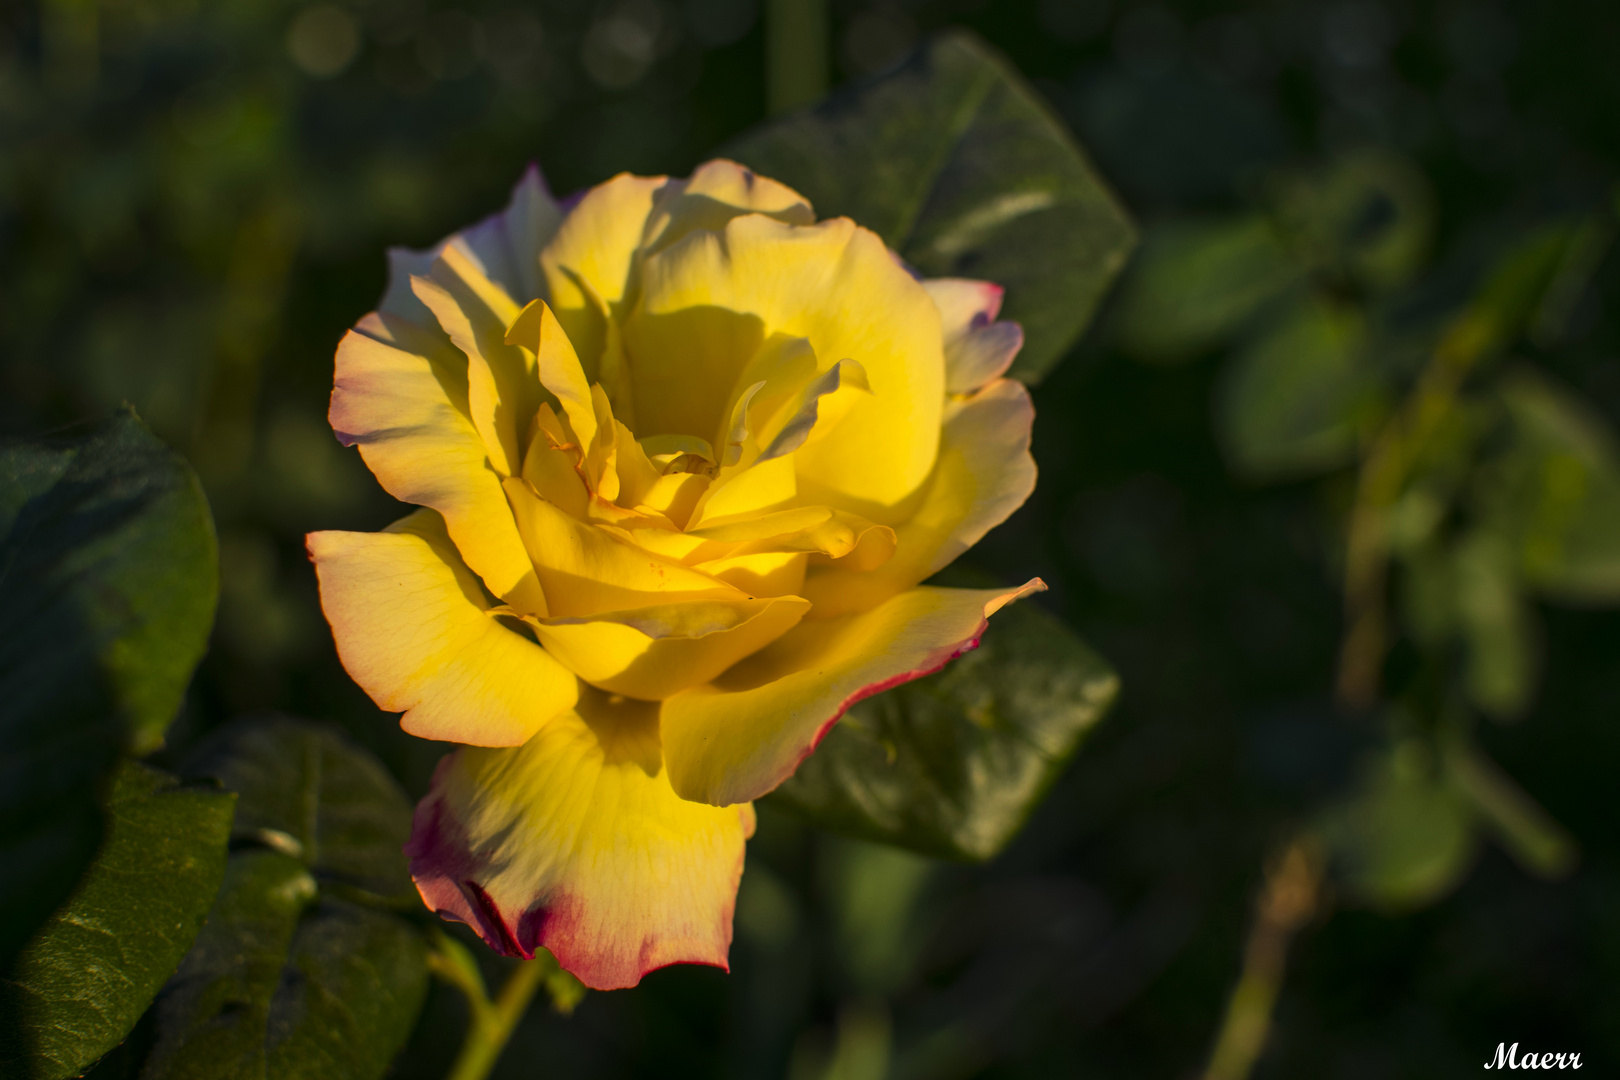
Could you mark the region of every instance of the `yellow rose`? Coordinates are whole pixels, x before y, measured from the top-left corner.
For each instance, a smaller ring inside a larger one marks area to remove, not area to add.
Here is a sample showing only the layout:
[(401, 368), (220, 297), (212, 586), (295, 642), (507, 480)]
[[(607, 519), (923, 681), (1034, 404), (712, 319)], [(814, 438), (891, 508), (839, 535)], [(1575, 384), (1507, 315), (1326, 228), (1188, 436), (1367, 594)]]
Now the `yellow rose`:
[(753, 801), (786, 779), (852, 702), (932, 671), (976, 645), (991, 612), (1036, 588), (968, 590), (919, 586), (1022, 504), (1034, 486), (1030, 399), (1020, 383), (1000, 378), (1023, 340), (1016, 324), (995, 321), (1002, 290), (980, 281), (917, 281), (875, 235), (844, 218), (819, 222), (798, 193), (727, 161), (710, 162), (685, 181), (620, 175), (560, 209), (531, 168), (506, 210), (424, 252), (392, 251), (389, 291), (338, 347), (330, 421), (393, 496), (422, 508), (380, 533), (319, 532), (308, 537), (326, 614), (348, 673), (412, 735), (467, 745), (441, 762), (407, 848), (418, 888), (429, 907), (473, 926), (494, 949), (527, 957), (542, 945), (592, 988), (631, 987), (649, 970), (679, 961), (725, 965)]

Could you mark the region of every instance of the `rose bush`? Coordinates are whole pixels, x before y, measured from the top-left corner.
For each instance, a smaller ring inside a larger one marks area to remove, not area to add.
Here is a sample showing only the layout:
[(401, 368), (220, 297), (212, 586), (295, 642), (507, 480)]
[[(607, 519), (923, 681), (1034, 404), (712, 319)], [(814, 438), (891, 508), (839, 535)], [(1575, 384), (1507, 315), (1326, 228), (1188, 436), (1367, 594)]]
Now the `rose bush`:
[(307, 539), (340, 655), (352, 677), (413, 736), (465, 744), (441, 763), (407, 849), (423, 901), (443, 915), (470, 923), (494, 949), (526, 957), (542, 946), (592, 988), (630, 987), (652, 968), (684, 961), (726, 966), (733, 904), (756, 800), (787, 778), (852, 702), (932, 671), (976, 644), (994, 610), (1042, 585), (994, 591), (920, 586), (1010, 514), (1033, 490), (1032, 407), (1023, 385), (1001, 377), (1023, 341), (1017, 325), (996, 321), (1002, 290), (983, 281), (918, 281), (876, 235), (843, 218), (820, 221), (798, 193), (727, 161), (713, 161), (685, 180), (620, 175), (560, 208), (531, 168), (506, 210), (424, 252), (394, 250), (385, 298), (339, 345), (330, 422), (394, 497), (422, 508), (380, 533), (318, 532)]

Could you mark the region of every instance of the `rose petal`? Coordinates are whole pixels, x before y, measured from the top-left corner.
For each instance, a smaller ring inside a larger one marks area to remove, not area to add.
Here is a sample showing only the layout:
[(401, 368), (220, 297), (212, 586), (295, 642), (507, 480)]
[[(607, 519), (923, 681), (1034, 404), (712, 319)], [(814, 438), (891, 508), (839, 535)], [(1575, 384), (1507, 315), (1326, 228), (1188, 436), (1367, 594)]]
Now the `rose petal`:
[(329, 419), (341, 442), (358, 446), (365, 463), (385, 489), (398, 500), (438, 510), (464, 560), (494, 594), (521, 611), (546, 615), (545, 600), (501, 487), (501, 478), (488, 466), (488, 448), (468, 417), (466, 361), (436, 329), (429, 331), (390, 315), (370, 315), (345, 337), (337, 350), (335, 380)]
[(1015, 590), (970, 590), (923, 587), (906, 592), (867, 612), (830, 620), (801, 623), (772, 645), (735, 666), (718, 679), (669, 698), (662, 709), (665, 758), (674, 789), (681, 797), (722, 806), (758, 798), (787, 779), (851, 703), (938, 669), (954, 657), (975, 647), (990, 615), (1010, 601), (1046, 587), (1037, 578)]
[(322, 605), (346, 670), (383, 710), (405, 713), (400, 722), (406, 732), (425, 738), (488, 746), (520, 746), (553, 717), (572, 708), (577, 696), (577, 678), (528, 637), (505, 626), (488, 613), (479, 583), (461, 561), (437, 513), (421, 509), (382, 533), (322, 532), (308, 534), (307, 545), (318, 575)]
[(798, 228), (757, 214), (733, 219), (721, 233), (697, 231), (644, 261), (641, 300), (624, 324), (640, 417), (656, 430), (700, 432), (717, 428), (748, 362), (772, 333), (807, 339), (822, 370), (850, 357), (864, 368), (872, 393), (842, 394), (842, 418), (823, 417), (816, 435), (793, 456), (804, 501), (833, 505), (890, 525), (929, 474), (937, 446), (944, 398), (944, 365), (939, 313), (923, 288), (892, 260), (880, 237), (842, 218)]
[(1025, 502), (1035, 486), (1036, 470), (1029, 448), (1034, 412), (1026, 388), (1012, 380), (996, 380), (966, 400), (953, 400), (947, 407), (938, 461), (927, 491), (911, 518), (894, 528), (896, 544), (893, 556), (879, 567), (839, 561), (810, 569), (802, 594), (813, 601), (817, 617), (863, 611), (933, 575), (956, 558)]
[(640, 699), (659, 700), (717, 676), (738, 661), (771, 643), (796, 625), (810, 609), (810, 603), (796, 597), (726, 602), (692, 602), (604, 613), (586, 618), (552, 618), (530, 622), (549, 653), (586, 681), (606, 691)]
[(463, 749), (440, 763), (431, 791), (418, 808), (407, 851), (417, 886), (429, 908), (470, 925), (498, 952), (529, 958), (542, 945), (586, 985), (599, 990), (630, 987), (651, 970), (678, 962), (727, 966), (735, 894), (754, 817), (750, 805), (718, 808), (682, 800), (672, 791), (661, 761), (657, 705), (620, 699), (615, 705), (599, 692), (586, 690), (576, 712), (559, 717), (519, 749)]

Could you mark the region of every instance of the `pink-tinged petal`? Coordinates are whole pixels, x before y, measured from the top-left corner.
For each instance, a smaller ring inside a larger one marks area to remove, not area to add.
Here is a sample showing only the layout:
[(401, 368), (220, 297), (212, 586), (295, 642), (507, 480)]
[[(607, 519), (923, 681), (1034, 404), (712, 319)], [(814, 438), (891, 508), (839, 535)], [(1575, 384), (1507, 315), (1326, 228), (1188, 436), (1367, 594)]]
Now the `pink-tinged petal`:
[(1023, 329), (1016, 323), (995, 321), (1001, 306), (1004, 290), (993, 283), (964, 279), (932, 279), (922, 283), (940, 312), (944, 339), (947, 392), (954, 394), (969, 393), (1002, 376), (1010, 366), (1023, 344)]
[(1025, 502), (1036, 484), (1036, 466), (1029, 450), (1034, 411), (1026, 388), (1012, 380), (996, 380), (969, 398), (948, 401), (938, 460), (924, 496), (911, 519), (895, 528), (895, 554), (875, 569), (847, 558), (811, 568), (801, 594), (811, 600), (817, 617), (863, 611), (933, 575), (965, 551)]
[(463, 559), (493, 593), (522, 612), (547, 615), (545, 600), (501, 487), (501, 477), (490, 468), (487, 446), (469, 418), (465, 360), (436, 328), (431, 331), (391, 315), (369, 315), (344, 338), (338, 349), (329, 419), (340, 441), (356, 446), (383, 488), (397, 499), (439, 511)]
[(389, 283), (377, 309), (382, 313), (398, 316), (427, 327), (433, 324), (433, 317), (415, 295), (409, 282), (412, 276), (426, 276), (436, 258), (449, 243), (460, 238), (486, 275), (507, 291), (520, 305), (542, 294), (539, 252), (556, 232), (562, 213), (550, 194), (538, 166), (531, 164), (519, 181), (506, 208), (424, 250), (393, 248), (388, 251)]
[(970, 590), (921, 587), (894, 597), (871, 611), (829, 620), (801, 623), (775, 643), (743, 661), (716, 680), (668, 698), (663, 707), (664, 751), (671, 782), (681, 798), (719, 805), (750, 801), (765, 794), (788, 778), (842, 714), (858, 700), (940, 669), (951, 659), (977, 646), (991, 615), (1007, 603), (1046, 587), (1036, 578), (1017, 590)]
[(382, 533), (320, 532), (309, 534), (306, 542), (318, 576), (322, 604), (346, 670), (383, 710), (403, 713), (402, 729), (418, 737), (487, 746), (516, 746), (526, 741), (548, 721), (574, 707), (578, 679), (529, 637), (505, 626), (488, 612), (482, 589), (458, 556), (437, 513), (421, 509)]
[(523, 747), (499, 750), (463, 749), (441, 762), (429, 794), (418, 807), (407, 852), (418, 888), (429, 909), (472, 926), (490, 946), (503, 954), (530, 957), (540, 946), (550, 950), (562, 966), (595, 990), (633, 987), (649, 971), (678, 962), (727, 966), (734, 902), (754, 813), (749, 805), (719, 808), (681, 800), (671, 788), (661, 758), (657, 704), (617, 699), (587, 689), (576, 711), (551, 722)]

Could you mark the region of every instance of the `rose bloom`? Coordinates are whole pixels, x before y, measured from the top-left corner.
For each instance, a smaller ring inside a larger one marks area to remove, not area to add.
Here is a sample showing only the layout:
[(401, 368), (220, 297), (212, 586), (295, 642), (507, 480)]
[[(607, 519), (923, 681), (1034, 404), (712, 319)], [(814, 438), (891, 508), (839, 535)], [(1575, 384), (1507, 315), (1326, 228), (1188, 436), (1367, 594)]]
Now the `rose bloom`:
[(1042, 586), (977, 591), (920, 586), (1025, 501), (1034, 486), (1030, 400), (1022, 384), (1001, 377), (1023, 340), (1016, 324), (995, 321), (1002, 289), (975, 280), (918, 280), (876, 235), (843, 218), (818, 222), (804, 197), (729, 161), (711, 161), (686, 180), (620, 175), (559, 207), (531, 167), (506, 210), (423, 252), (393, 250), (387, 295), (340, 343), (329, 420), (392, 496), (421, 508), (379, 533), (319, 532), (307, 537), (325, 611), (347, 672), (412, 735), (464, 745), (440, 763), (405, 850), (427, 906), (470, 925), (497, 951), (527, 957), (543, 946), (589, 987), (619, 989), (672, 962), (726, 966), (734, 902), (756, 800), (789, 777), (852, 702), (936, 670), (976, 644), (997, 608)]

